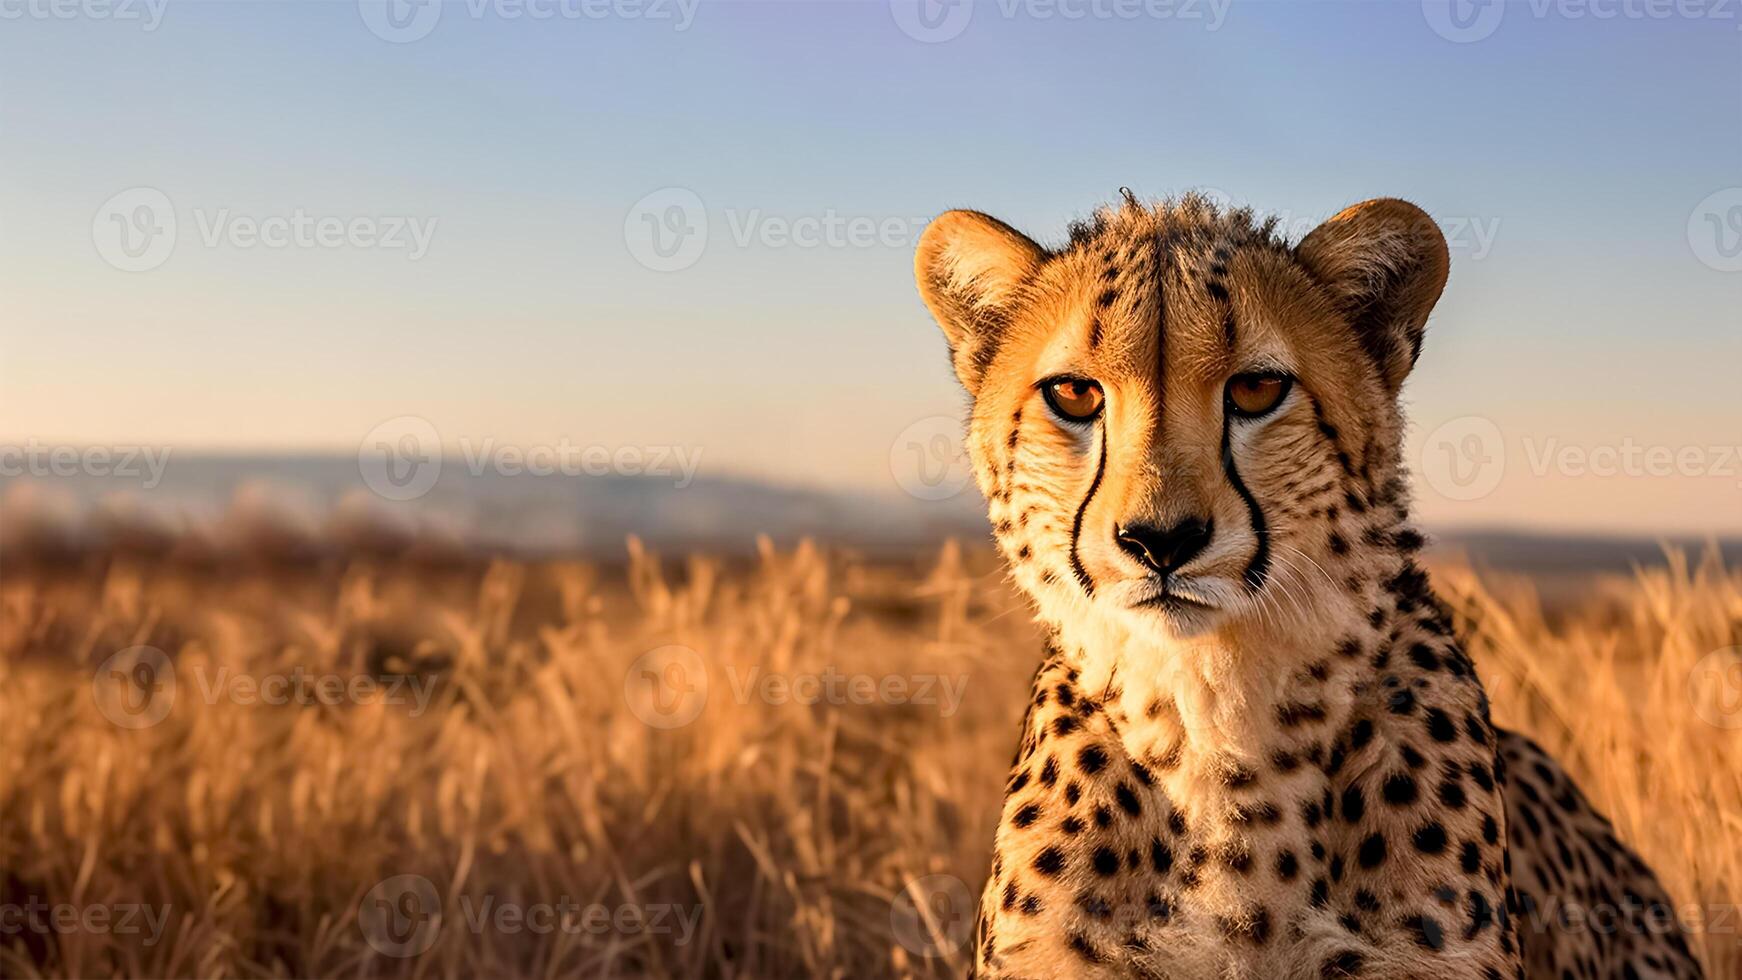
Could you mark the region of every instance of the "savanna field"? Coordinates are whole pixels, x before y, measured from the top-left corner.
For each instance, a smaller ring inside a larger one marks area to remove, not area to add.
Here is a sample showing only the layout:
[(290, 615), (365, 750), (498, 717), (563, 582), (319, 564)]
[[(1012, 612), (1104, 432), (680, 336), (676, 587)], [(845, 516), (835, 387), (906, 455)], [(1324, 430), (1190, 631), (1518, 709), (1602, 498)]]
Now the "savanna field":
[[(875, 560), (805, 545), (744, 560), (652, 555), (632, 542), (624, 561), (345, 558), (188, 560), (140, 552), (0, 564), (0, 945), (0, 976), (807, 977), (958, 975), (1040, 637), (991, 555), (950, 545), (908, 561)], [(1720, 652), (1742, 644), (1742, 572), (1676, 554), (1629, 579), (1593, 579), (1578, 598), (1545, 608), (1528, 582), (1436, 566), (1433, 581), (1453, 607), (1503, 723), (1527, 731), (1555, 752), (1665, 881), (1713, 978), (1742, 978), (1742, 660)]]

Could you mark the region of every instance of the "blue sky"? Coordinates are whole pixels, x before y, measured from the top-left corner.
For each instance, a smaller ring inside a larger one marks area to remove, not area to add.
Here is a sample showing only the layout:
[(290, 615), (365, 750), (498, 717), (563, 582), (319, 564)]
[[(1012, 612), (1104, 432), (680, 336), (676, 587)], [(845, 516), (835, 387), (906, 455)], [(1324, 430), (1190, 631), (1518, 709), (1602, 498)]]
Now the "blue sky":
[[(699, 7), (573, 0), (547, 20), (513, 16), (521, 0), (445, 2), (427, 35), (395, 44), (370, 29), (374, 0), (243, 1), (83, 0), (63, 19), (42, 0), (0, 0), (0, 258), (9, 270), (0, 326), (0, 441), (349, 452), (383, 419), (426, 418), (445, 440), (699, 447), (703, 470), (897, 495), (890, 449), (916, 421), (962, 411), (940, 342), (911, 286), (911, 243), (924, 219), (954, 205), (989, 210), (1045, 240), (1123, 185), (1147, 196), (1203, 187), (1278, 214), (1301, 232), (1345, 204), (1377, 195), (1407, 196), (1441, 218), (1453, 240), (1453, 277), (1408, 390), (1419, 460), (1474, 433), (1505, 462), (1494, 486), (1474, 496), (1427, 473), (1420, 508), (1431, 524), (1742, 531), (1742, 459), (1727, 473), (1721, 447), (1742, 445), (1734, 373), (1742, 358), (1742, 277), (1731, 258), (1742, 228), (1742, 8), (1645, 17), (1646, 0), (1464, 7), (1485, 37), (1460, 43), (1435, 32), (1435, 2), (1198, 3), (1115, 6), (1115, 0), (973, 0), (959, 34), (930, 44), (907, 34), (891, 3), (699, 1)], [(110, 201), (132, 187), (158, 192), (177, 221), (173, 252), (143, 271), (123, 271), (105, 256)], [(251, 242), (248, 227), (295, 219), (373, 225), (373, 236), (272, 248)], [(706, 244), (673, 272), (649, 267), (645, 221), (701, 219)], [(1691, 454), (1670, 473), (1634, 461), (1594, 475), (1567, 448), (1626, 458), (1629, 448)], [(842, 237), (806, 247), (782, 236), (834, 223)], [(415, 254), (408, 226), (428, 233)]]

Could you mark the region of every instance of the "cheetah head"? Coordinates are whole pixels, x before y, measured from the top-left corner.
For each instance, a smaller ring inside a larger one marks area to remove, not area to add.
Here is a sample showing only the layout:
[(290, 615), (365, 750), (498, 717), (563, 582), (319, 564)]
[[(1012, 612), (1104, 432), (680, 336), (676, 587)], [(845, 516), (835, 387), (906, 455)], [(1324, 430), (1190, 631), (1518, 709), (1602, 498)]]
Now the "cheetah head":
[(1445, 238), (1425, 212), (1401, 200), (1381, 199), (1350, 207), (1292, 245), (1247, 210), (1221, 210), (1200, 197), (1147, 205), (1128, 197), (1072, 228), (1069, 243), (1049, 250), (988, 215), (960, 210), (944, 213), (925, 230), (915, 256), (918, 288), (948, 341), (955, 372), (973, 401), (967, 445), (1001, 548), (1044, 619), (1060, 624), (1084, 615), (1165, 639), (1201, 636), (1244, 626), (1291, 630), (1361, 602), (1352, 592), (1364, 546), (1382, 538), (1388, 511), (1402, 520), (1397, 393), (1419, 354), (1426, 320), (1447, 279)]

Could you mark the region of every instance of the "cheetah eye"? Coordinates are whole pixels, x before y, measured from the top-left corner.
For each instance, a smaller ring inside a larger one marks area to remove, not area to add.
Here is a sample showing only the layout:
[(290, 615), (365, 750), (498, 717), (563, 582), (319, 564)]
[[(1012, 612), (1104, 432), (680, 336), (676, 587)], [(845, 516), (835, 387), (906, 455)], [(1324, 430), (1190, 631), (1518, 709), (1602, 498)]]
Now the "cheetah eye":
[(1231, 413), (1238, 417), (1252, 419), (1259, 418), (1273, 411), (1284, 400), (1294, 382), (1290, 376), (1275, 372), (1251, 372), (1234, 376), (1227, 384), (1227, 402)]
[(1083, 378), (1065, 377), (1045, 380), (1039, 386), (1048, 405), (1061, 420), (1070, 423), (1088, 423), (1100, 415), (1104, 401), (1103, 390), (1097, 382)]

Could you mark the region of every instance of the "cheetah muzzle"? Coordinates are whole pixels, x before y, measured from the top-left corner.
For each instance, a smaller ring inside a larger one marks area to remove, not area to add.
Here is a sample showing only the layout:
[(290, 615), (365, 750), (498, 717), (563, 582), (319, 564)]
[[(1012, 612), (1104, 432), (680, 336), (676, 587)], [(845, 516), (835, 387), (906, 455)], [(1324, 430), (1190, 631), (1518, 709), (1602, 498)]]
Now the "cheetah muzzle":
[[(968, 446), (1000, 548), (1051, 634), (1048, 658), (1036, 676), (1006, 794), (976, 935), (978, 974), (1021, 977), (1302, 978), (1701, 977), (1659, 884), (1550, 757), (1527, 739), (1492, 726), (1486, 695), (1419, 563), (1400, 460), (1399, 390), (1420, 354), (1426, 322), (1449, 273), (1446, 240), (1426, 213), (1400, 200), (1375, 200), (1347, 209), (1292, 245), (1247, 210), (1223, 210), (1198, 197), (1147, 205), (1126, 194), (1049, 250), (985, 214), (952, 210), (928, 226), (915, 257), (919, 290), (947, 338), (955, 372), (972, 399)], [(1560, 913), (1579, 907), (1591, 923), (1607, 905), (1610, 928), (1570, 928)]]

